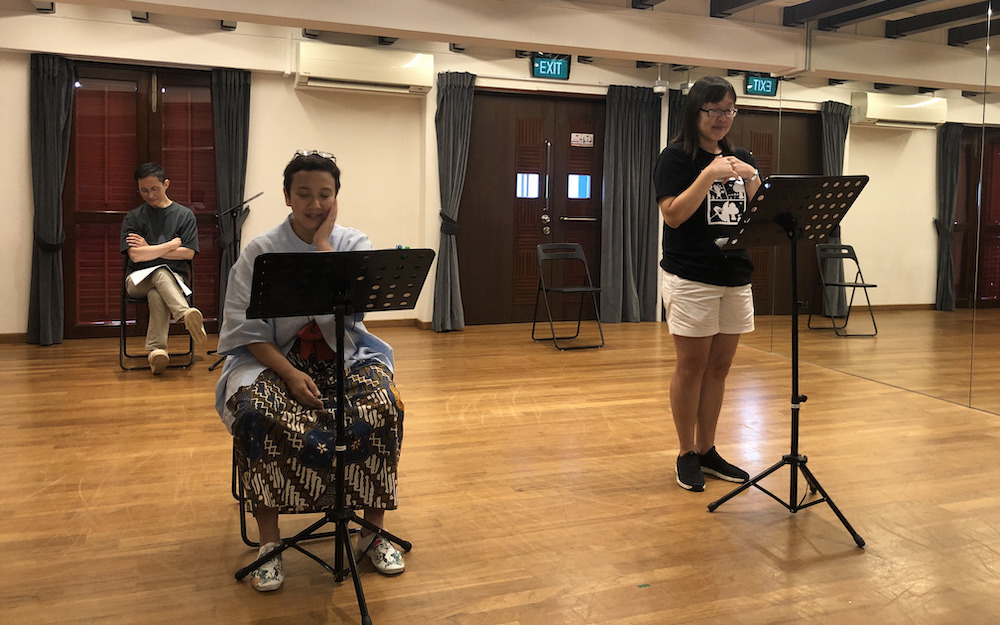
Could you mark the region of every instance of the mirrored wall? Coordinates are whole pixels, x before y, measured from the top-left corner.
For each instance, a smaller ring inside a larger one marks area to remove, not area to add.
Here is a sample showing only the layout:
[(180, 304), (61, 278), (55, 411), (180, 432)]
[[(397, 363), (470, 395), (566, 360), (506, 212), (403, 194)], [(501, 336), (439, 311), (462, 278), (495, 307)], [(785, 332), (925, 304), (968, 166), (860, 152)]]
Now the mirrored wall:
[[(985, 71), (983, 119), (980, 140), (981, 147), (979, 209), (975, 223), (969, 225), (975, 229), (976, 252), (975, 305), (973, 316), (972, 354), (970, 376), (970, 406), (1000, 415), (1000, 376), (997, 356), (1000, 351), (1000, 94), (990, 92), (990, 86), (998, 84), (999, 71), (996, 56), (990, 52), (988, 39), (985, 49)], [(990, 2), (990, 16), (994, 13)]]
[[(872, 178), (842, 223), (842, 242), (855, 247), (866, 280), (880, 285), (870, 291), (877, 327), (876, 337), (840, 337), (829, 328), (831, 319), (815, 315), (823, 310), (814, 247), (799, 245), (799, 295), (805, 307), (799, 318), (799, 355), (802, 363), (822, 366), (953, 402), (1000, 414), (1000, 376), (995, 355), (1000, 348), (1000, 94), (990, 94), (990, 85), (1000, 84), (990, 58), (988, 37), (966, 45), (967, 52), (974, 55), (982, 83), (963, 89), (938, 89), (850, 82), (841, 87), (857, 91), (947, 98), (949, 120), (960, 121), (955, 211), (949, 235), (945, 215), (939, 215), (939, 128), (851, 123), (844, 162), (844, 174), (868, 174)], [(779, 283), (789, 281), (789, 253), (777, 250), (762, 262), (770, 264), (766, 284), (757, 285), (770, 293), (766, 305), (757, 302), (758, 330), (743, 341), (746, 345), (791, 355), (790, 291)], [(796, 118), (804, 107), (794, 96), (799, 88), (823, 89), (814, 77), (781, 82), (779, 89), (779, 131), (772, 172), (819, 174), (801, 153), (802, 147), (786, 148), (801, 141), (802, 126)], [(954, 310), (939, 310), (925, 303), (938, 301), (939, 230), (949, 239), (955, 283)], [(859, 333), (874, 331), (862, 291), (857, 291), (848, 327)], [(853, 264), (845, 263), (848, 279), (853, 278)], [(987, 6), (981, 21), (987, 23), (992, 13)], [(942, 45), (942, 54), (950, 54), (950, 46)], [(814, 313), (811, 326), (807, 325), (809, 311)], [(955, 164), (951, 157), (943, 165)]]

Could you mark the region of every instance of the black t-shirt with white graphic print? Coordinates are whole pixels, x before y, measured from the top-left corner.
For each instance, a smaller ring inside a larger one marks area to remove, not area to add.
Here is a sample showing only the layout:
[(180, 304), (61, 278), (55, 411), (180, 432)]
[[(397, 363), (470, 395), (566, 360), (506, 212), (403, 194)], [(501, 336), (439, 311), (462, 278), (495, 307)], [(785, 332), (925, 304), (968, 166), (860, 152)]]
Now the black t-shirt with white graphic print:
[[(686, 279), (721, 286), (742, 286), (750, 283), (753, 265), (745, 250), (721, 250), (719, 246), (733, 234), (747, 203), (745, 185), (741, 179), (714, 183), (698, 210), (677, 228), (663, 226), (663, 258), (660, 264), (665, 271)], [(699, 148), (697, 155), (693, 160), (684, 152), (682, 143), (675, 143), (665, 148), (658, 158), (654, 174), (654, 183), (657, 200), (664, 197), (676, 197), (693, 183), (699, 174), (716, 156)], [(757, 165), (751, 153), (741, 148), (730, 154), (751, 165), (756, 169)]]

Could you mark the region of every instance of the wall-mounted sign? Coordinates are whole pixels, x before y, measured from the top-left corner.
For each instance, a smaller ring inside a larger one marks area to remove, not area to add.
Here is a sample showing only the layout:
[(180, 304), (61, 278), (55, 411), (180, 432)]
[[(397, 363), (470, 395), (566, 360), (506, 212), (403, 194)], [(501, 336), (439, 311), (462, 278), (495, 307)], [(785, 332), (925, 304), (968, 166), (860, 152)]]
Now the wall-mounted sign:
[(536, 53), (531, 55), (531, 61), (532, 77), (549, 79), (568, 80), (570, 69), (570, 55), (565, 55)]
[(778, 80), (776, 77), (750, 74), (746, 76), (745, 89), (745, 94), (749, 95), (766, 96), (776, 96), (778, 84)]
[(571, 133), (571, 147), (581, 147), (592, 148), (594, 145), (594, 134), (590, 133)]

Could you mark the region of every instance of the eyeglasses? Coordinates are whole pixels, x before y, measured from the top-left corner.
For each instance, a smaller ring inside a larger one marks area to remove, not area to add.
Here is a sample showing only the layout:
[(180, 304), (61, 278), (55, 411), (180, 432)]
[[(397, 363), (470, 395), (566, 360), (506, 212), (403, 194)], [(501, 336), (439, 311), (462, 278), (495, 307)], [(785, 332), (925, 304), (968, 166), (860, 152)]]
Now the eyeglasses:
[(711, 108), (711, 109), (700, 108), (700, 110), (708, 114), (712, 118), (718, 118), (723, 116), (728, 118), (732, 118), (736, 117), (738, 110), (734, 108), (730, 109)]
[(336, 157), (334, 154), (327, 152), (315, 150), (297, 150), (293, 158), (304, 157), (315, 155), (332, 161), (336, 164)]

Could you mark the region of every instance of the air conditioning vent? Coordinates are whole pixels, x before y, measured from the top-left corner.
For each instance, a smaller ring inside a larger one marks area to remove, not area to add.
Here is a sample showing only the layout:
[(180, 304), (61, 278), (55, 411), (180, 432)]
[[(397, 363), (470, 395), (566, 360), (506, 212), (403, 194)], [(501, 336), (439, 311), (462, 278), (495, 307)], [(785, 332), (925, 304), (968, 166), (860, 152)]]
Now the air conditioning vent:
[(947, 101), (940, 97), (854, 92), (852, 96), (851, 123), (856, 124), (878, 126), (910, 128), (931, 127), (945, 123), (947, 114)]
[(296, 85), (301, 88), (356, 90), (384, 93), (420, 95), (428, 92), (433, 84), (433, 56), (428, 54), (327, 44), (319, 42), (302, 41), (299, 45), (299, 60)]

